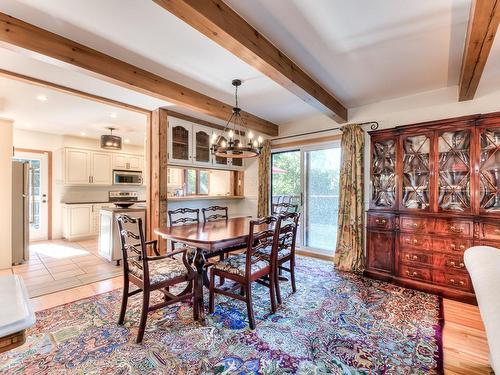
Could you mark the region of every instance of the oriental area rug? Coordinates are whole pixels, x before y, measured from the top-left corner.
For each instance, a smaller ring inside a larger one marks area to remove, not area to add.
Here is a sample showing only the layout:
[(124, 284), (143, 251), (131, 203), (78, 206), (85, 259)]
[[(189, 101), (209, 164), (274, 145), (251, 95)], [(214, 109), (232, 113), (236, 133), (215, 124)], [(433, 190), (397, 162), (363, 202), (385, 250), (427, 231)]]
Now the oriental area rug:
[(205, 326), (192, 320), (192, 309), (189, 303), (173, 305), (150, 314), (143, 343), (135, 344), (141, 304), (141, 294), (130, 298), (124, 327), (117, 325), (121, 296), (121, 289), (39, 312), (36, 325), (28, 331), (26, 345), (0, 355), (0, 373), (7, 374), (288, 374), (442, 374), (442, 305), (439, 297), (369, 279), (358, 275), (336, 271), (329, 262), (300, 257), (297, 261), (297, 292), (292, 294), (289, 283), (282, 282), (283, 303), (275, 314), (271, 314), (268, 288), (257, 284), (253, 288), (254, 306), (257, 328), (253, 331), (248, 328), (245, 304), (216, 294), (216, 311), (207, 317)]

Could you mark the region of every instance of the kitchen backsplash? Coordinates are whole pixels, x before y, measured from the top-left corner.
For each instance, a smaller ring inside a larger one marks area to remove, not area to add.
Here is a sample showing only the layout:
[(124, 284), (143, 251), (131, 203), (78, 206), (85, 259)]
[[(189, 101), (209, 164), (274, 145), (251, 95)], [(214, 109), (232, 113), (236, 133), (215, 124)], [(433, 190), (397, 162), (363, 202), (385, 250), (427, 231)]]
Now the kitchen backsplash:
[(93, 202), (108, 201), (109, 195), (108, 196), (109, 191), (138, 191), (138, 200), (146, 200), (146, 190), (144, 186), (134, 186), (128, 187), (124, 186), (108, 187), (98, 187), (94, 186), (90, 187), (74, 187), (70, 186), (65, 188), (64, 186), (61, 197), (61, 202), (69, 203), (80, 202)]

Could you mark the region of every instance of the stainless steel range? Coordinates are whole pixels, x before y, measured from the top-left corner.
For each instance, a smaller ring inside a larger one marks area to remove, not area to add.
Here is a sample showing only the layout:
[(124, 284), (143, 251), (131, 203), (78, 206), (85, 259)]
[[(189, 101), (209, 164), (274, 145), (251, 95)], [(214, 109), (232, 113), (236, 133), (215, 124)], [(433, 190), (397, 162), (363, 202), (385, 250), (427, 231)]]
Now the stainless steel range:
[(138, 192), (136, 191), (109, 191), (109, 202), (120, 202), (137, 201), (138, 199)]

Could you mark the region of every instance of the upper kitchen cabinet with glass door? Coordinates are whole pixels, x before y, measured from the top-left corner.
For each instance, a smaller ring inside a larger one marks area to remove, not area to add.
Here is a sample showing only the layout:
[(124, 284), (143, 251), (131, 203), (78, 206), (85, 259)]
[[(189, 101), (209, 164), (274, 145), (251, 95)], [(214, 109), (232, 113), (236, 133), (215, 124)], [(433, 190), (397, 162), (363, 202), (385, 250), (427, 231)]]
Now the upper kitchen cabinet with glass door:
[(479, 214), (500, 214), (500, 118), (497, 123), (486, 124), (479, 127), (479, 172)]
[(208, 166), (212, 166), (211, 149), (210, 151), (212, 133), (213, 133), (212, 129), (204, 126), (197, 125), (193, 125), (193, 160), (195, 164)]
[(470, 192), (471, 176), (471, 131), (470, 127), (466, 129), (458, 129), (439, 131), (437, 135), (438, 140), (437, 182), (437, 203), (438, 211), (457, 212), (471, 212), (471, 196)]
[(397, 148), (396, 138), (392, 137), (388, 139), (372, 139), (372, 161), (371, 168), (372, 182), (371, 209), (390, 209), (395, 208), (396, 202), (396, 146)]
[(431, 169), (431, 152), (432, 136), (428, 133), (413, 135), (404, 135), (401, 137), (402, 147), (402, 167), (403, 171), (402, 178), (402, 193), (400, 207), (401, 209), (420, 210), (428, 211), (430, 209), (431, 197), (431, 180), (432, 176)]
[(175, 118), (170, 118), (168, 125), (169, 132), (167, 141), (168, 145), (168, 156), (169, 162), (185, 164), (188, 163), (192, 163), (192, 124), (186, 121)]

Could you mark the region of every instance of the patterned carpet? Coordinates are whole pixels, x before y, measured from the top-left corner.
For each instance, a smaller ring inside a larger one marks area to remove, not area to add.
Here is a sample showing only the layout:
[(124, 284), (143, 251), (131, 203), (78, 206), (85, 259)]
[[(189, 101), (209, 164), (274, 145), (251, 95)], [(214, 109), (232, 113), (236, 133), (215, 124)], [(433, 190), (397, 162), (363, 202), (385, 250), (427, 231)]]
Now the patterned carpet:
[(36, 326), (30, 330), (27, 344), (17, 349), (0, 355), (0, 373), (46, 374), (292, 374), (442, 374), (441, 327), (441, 302), (438, 297), (335, 271), (329, 263), (300, 257), (298, 261), (298, 292), (292, 295), (288, 285), (284, 289), (284, 303), (275, 315), (270, 314), (267, 288), (259, 285), (254, 287), (254, 301), (257, 329), (251, 332), (247, 327), (245, 303), (217, 296), (215, 313), (208, 317), (206, 327), (192, 322), (192, 308), (186, 303), (161, 310), (150, 315), (143, 344), (135, 344), (141, 299), (140, 295), (131, 298), (125, 326), (118, 326), (116, 322), (120, 303), (120, 290), (103, 294), (38, 313)]

